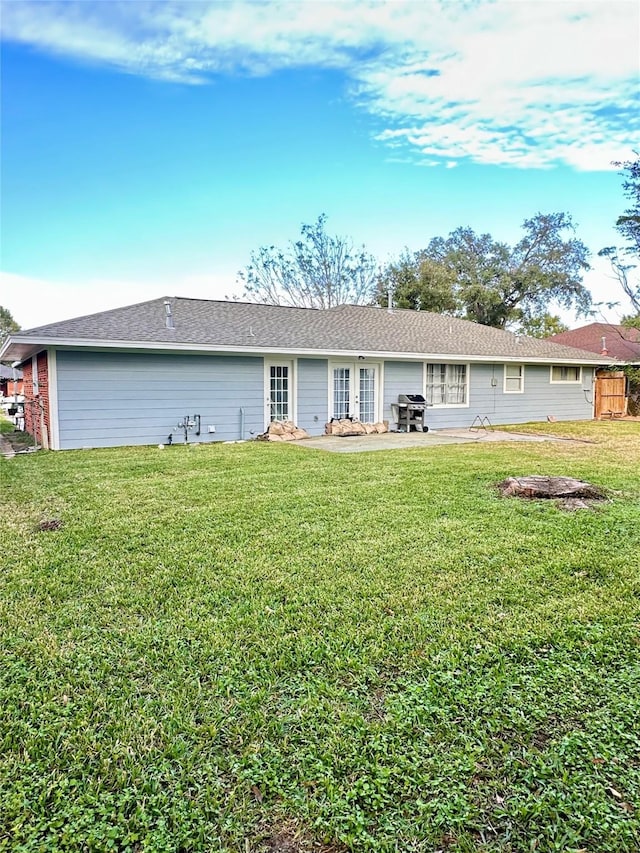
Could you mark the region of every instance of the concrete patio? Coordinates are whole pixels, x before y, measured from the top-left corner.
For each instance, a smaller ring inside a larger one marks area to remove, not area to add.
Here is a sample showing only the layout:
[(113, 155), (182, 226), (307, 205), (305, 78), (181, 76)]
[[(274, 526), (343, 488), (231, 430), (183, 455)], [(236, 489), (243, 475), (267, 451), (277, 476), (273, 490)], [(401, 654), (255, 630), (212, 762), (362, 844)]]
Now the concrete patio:
[(490, 430), (480, 429), (450, 428), (433, 430), (426, 433), (420, 432), (401, 433), (393, 432), (378, 434), (351, 436), (321, 436), (290, 442), (308, 448), (340, 453), (362, 452), (436, 446), (436, 445), (487, 442), (525, 442), (564, 441), (568, 440), (552, 436), (527, 434), (494, 429)]

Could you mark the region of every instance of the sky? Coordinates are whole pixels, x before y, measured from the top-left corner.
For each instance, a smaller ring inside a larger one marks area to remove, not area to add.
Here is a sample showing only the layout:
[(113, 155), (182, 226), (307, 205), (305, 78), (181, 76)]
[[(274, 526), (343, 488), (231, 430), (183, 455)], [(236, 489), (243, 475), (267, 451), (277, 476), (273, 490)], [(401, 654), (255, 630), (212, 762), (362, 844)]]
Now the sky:
[[(511, 244), (520, 239), (522, 222), (538, 213), (568, 212), (594, 257), (585, 281), (597, 302), (619, 302), (617, 308), (601, 308), (593, 319), (615, 321), (630, 308), (597, 250), (620, 241), (613, 225), (626, 206), (616, 162), (631, 159), (640, 144), (640, 5), (635, 0), (583, 2), (556, 0), (446, 0), (229, 2), (2, 0), (0, 302), (24, 328), (167, 295), (217, 299), (243, 297), (238, 275), (261, 245), (285, 246), (299, 236), (301, 226), (327, 214), (327, 230), (363, 245), (383, 264), (463, 225)], [(563, 314), (570, 326), (590, 322)]]

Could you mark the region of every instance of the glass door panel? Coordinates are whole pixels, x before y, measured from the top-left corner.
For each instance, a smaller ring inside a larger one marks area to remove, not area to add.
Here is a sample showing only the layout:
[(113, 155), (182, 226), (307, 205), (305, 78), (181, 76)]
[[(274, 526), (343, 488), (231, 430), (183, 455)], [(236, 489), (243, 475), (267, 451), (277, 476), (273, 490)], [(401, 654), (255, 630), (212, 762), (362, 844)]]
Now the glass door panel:
[(333, 366), (332, 372), (331, 411), (330, 416), (336, 419), (348, 418), (357, 419), (364, 423), (372, 423), (377, 420), (378, 404), (378, 365), (342, 364)]
[(376, 371), (375, 367), (359, 367), (359, 381), (358, 416), (360, 421), (364, 423), (374, 423), (376, 419)]
[(333, 368), (333, 413), (331, 417), (338, 419), (353, 417), (353, 403), (351, 395), (351, 372), (352, 368), (348, 366), (341, 366)]
[(269, 366), (269, 382), (268, 413), (270, 421), (281, 421), (290, 420), (290, 366), (285, 364), (279, 365), (274, 365)]

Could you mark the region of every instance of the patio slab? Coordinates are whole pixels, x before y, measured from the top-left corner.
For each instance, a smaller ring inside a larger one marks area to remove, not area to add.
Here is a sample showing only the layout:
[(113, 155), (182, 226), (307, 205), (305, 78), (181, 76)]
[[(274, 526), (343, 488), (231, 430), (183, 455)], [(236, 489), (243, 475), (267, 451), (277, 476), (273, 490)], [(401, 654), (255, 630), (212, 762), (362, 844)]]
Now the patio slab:
[(451, 428), (432, 430), (426, 433), (416, 432), (405, 433), (395, 432), (357, 436), (331, 436), (327, 435), (290, 442), (303, 447), (331, 452), (346, 453), (426, 447), (449, 444), (510, 441), (523, 442), (567, 441), (553, 436), (534, 435), (496, 430), (476, 430)]

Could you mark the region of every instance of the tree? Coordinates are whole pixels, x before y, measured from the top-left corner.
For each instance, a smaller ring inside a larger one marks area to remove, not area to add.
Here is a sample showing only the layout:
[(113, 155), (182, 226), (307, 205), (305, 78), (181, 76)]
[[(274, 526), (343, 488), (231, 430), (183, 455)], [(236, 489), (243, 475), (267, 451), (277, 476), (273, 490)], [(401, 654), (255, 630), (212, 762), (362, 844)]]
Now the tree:
[(407, 254), (398, 263), (387, 266), (378, 283), (378, 303), (385, 304), (387, 287), (396, 285), (395, 302), (399, 306), (408, 301), (412, 307), (424, 310), (427, 306), (440, 305), (439, 310), (486, 325), (498, 327), (537, 328), (547, 316), (552, 301), (583, 314), (588, 313), (592, 296), (582, 283), (582, 274), (589, 268), (587, 247), (575, 237), (564, 238), (564, 232), (575, 230), (570, 216), (564, 213), (540, 214), (523, 222), (524, 237), (513, 247), (495, 240), (490, 234), (477, 234), (469, 227), (458, 228), (446, 238), (438, 237), (431, 240), (427, 247), (412, 257)]
[(260, 248), (251, 254), (249, 266), (238, 273), (239, 280), (243, 282), (245, 298), (267, 304), (314, 308), (329, 308), (344, 303), (367, 304), (373, 301), (378, 262), (363, 247), (355, 248), (348, 238), (327, 235), (325, 229), (326, 215), (322, 214), (313, 225), (302, 224), (301, 239), (282, 250), (273, 246)]
[(456, 308), (455, 299), (453, 295), (455, 280), (450, 270), (419, 252), (413, 256), (406, 250), (398, 260), (389, 264), (379, 277), (377, 284), (377, 302), (384, 307), (388, 307), (389, 291), (392, 295), (392, 302), (396, 307), (440, 313), (454, 313)]
[(627, 328), (633, 328), (640, 329), (640, 313), (636, 315), (628, 315), (624, 316), (621, 320), (621, 324)]
[(521, 323), (521, 330), (526, 336), (541, 338), (546, 338), (563, 332), (568, 331), (569, 327), (563, 322), (559, 316), (546, 313), (543, 316), (533, 317), (528, 320)]
[(20, 326), (14, 319), (9, 310), (1, 306), (0, 307), (0, 348), (8, 336), (12, 333), (20, 330)]
[(640, 316), (640, 285), (634, 273), (637, 267), (636, 261), (640, 258), (640, 158), (638, 157), (633, 161), (620, 162), (613, 164), (623, 168), (621, 175), (626, 175), (623, 185), (624, 194), (631, 202), (631, 206), (616, 220), (616, 230), (625, 241), (626, 245), (621, 248), (611, 246), (603, 249), (599, 252), (599, 256), (608, 258), (619, 284), (631, 303), (635, 312)]

